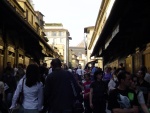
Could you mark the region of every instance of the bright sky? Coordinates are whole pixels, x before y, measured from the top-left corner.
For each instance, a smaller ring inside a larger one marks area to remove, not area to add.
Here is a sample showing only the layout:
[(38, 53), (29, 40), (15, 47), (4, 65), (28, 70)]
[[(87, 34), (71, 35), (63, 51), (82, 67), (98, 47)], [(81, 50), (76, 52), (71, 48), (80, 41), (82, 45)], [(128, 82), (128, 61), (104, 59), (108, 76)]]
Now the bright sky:
[(36, 10), (40, 11), (45, 17), (44, 16), (44, 21), (47, 23), (62, 23), (64, 28), (69, 30), (68, 31), (70, 32), (70, 37), (71, 35), (72, 39), (70, 42), (70, 46), (75, 46), (81, 42), (84, 38), (84, 28), (90, 26), (95, 26), (95, 24), (99, 10), (101, 4), (101, 0), (33, 0), (34, 5), (35, 9)]

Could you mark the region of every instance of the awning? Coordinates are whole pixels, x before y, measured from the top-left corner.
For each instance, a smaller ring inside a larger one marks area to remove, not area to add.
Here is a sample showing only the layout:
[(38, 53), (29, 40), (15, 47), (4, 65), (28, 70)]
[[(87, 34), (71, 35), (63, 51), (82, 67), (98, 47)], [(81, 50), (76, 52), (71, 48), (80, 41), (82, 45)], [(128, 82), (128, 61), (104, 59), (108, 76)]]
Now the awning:
[[(6, 0), (0, 0), (0, 12), (1, 22), (3, 22), (2, 24), (4, 24), (6, 30), (8, 30), (13, 31), (17, 33), (19, 38), (26, 38), (27, 41), (30, 38), (34, 39), (36, 42), (37, 40), (44, 44), (44, 45), (48, 50), (49, 48), (49, 50), (52, 54), (54, 51), (48, 44), (44, 39), (45, 38), (42, 38), (30, 24), (21, 16), (19, 14), (15, 9), (16, 8), (12, 7), (10, 3)], [(33, 42), (32, 44), (34, 44)], [(1, 23), (0, 24), (1, 26)]]
[[(32, 57), (37, 62), (38, 62), (44, 58), (46, 56), (53, 57), (54, 50), (50, 47), (44, 39), (45, 38), (42, 38), (30, 24), (21, 16), (20, 15), (16, 9), (8, 2), (10, 1), (4, 0), (0, 0), (0, 29), (2, 32), (2, 34), (3, 36), (7, 34), (9, 39), (12, 44), (13, 45), (22, 49), (25, 51), (25, 55), (28, 55)], [(46, 49), (46, 53), (45, 54), (42, 52), (43, 50), (42, 46), (39, 44), (42, 43)], [(4, 36), (4, 40), (6, 39)]]
[[(116, 58), (124, 56), (133, 53), (137, 47), (140, 47), (141, 48), (149, 42), (150, 42), (150, 33), (148, 30), (150, 27), (150, 22), (147, 20), (150, 20), (150, 11), (149, 13), (150, 7), (149, 8), (150, 4), (147, 0), (140, 1), (142, 0), (116, 0), (113, 7), (109, 17), (108, 18), (100, 36), (95, 46), (91, 56), (100, 56), (104, 58), (105, 63), (113, 60)], [(119, 32), (115, 34), (115, 35), (111, 41), (109, 41), (112, 36), (114, 31), (117, 27), (118, 25), (119, 27)], [(99, 55), (99, 50), (103, 50), (102, 51)]]
[(126, 9), (125, 8), (125, 6), (127, 3), (125, 2), (129, 0), (116, 0), (113, 7), (112, 8), (112, 9), (109, 16), (99, 37), (96, 44), (95, 45), (94, 49), (91, 55), (91, 57), (94, 56), (99, 56), (99, 54), (98, 54), (100, 49), (104, 50), (103, 49), (103, 47), (105, 43), (105, 41), (108, 36), (108, 34), (112, 32), (115, 25), (121, 16), (122, 14), (122, 10)]

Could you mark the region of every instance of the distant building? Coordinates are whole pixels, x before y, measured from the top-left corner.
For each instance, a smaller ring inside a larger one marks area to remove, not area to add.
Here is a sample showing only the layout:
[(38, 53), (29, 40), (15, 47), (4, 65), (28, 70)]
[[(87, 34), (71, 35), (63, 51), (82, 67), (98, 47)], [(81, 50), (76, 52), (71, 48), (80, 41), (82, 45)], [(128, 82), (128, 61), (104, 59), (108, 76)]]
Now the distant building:
[[(84, 40), (82, 41), (75, 47), (70, 47), (68, 48), (72, 49), (74, 58), (76, 56), (77, 56), (77, 60), (79, 60), (79, 61), (78, 65), (79, 64), (81, 64), (82, 68), (84, 68), (86, 63), (86, 59), (85, 48), (85, 44)], [(74, 64), (74, 66), (75, 66), (75, 65)], [(77, 65), (77, 64), (76, 64), (76, 65)]]
[(72, 59), (71, 64), (72, 68), (77, 68), (77, 67), (79, 64), (79, 59), (78, 61), (76, 54), (75, 56), (74, 52), (72, 52)]
[(63, 28), (63, 27), (62, 23), (46, 23), (44, 27), (44, 30), (48, 40), (48, 43), (52, 48), (57, 47), (58, 51), (59, 49), (58, 54), (63, 56), (63, 58), (64, 58), (62, 62), (68, 65), (69, 61), (69, 39), (72, 39), (68, 36), (70, 36), (70, 34), (68, 30)]

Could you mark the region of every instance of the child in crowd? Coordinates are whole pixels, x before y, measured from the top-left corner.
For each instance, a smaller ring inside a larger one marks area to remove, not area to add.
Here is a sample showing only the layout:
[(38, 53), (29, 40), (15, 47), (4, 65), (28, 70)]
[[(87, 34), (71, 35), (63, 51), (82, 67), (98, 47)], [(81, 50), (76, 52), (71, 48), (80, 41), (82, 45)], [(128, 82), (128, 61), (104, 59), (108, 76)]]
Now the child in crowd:
[(92, 109), (90, 107), (89, 97), (90, 89), (91, 82), (90, 77), (90, 73), (88, 73), (84, 75), (85, 81), (83, 84), (84, 88), (84, 93), (83, 91), (84, 97), (84, 101), (85, 113), (92, 113)]

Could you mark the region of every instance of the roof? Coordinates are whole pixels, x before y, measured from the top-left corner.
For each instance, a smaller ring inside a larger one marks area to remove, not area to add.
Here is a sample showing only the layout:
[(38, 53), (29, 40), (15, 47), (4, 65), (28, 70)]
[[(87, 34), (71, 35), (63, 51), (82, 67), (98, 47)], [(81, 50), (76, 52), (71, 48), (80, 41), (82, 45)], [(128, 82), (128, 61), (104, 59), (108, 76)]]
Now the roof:
[(83, 40), (76, 46), (79, 47), (85, 47), (85, 41)]
[(69, 31), (66, 29), (46, 29), (48, 28), (44, 29), (45, 33), (47, 31)]
[(35, 11), (36, 13), (40, 13), (40, 15), (45, 16), (39, 11)]
[(88, 26), (90, 27), (85, 27), (84, 29), (84, 33), (88, 33), (89, 28), (90, 29), (94, 29), (95, 26)]
[(45, 23), (45, 26), (63, 26), (63, 24), (61, 23)]

